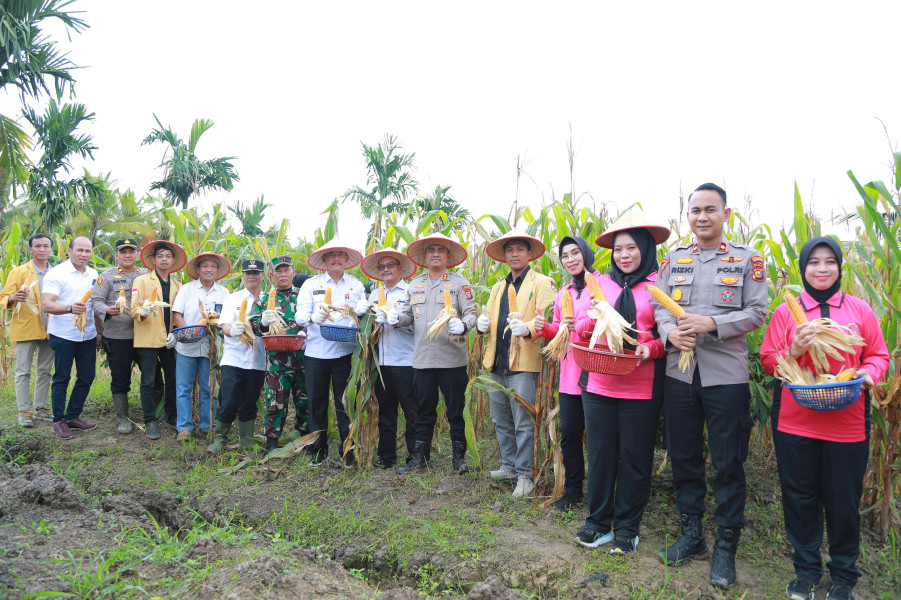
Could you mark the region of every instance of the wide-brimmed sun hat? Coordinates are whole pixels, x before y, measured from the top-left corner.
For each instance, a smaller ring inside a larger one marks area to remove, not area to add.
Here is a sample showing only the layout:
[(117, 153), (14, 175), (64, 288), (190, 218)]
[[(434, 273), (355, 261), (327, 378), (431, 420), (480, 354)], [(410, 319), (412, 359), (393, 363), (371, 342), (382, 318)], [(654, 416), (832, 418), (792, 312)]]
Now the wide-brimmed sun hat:
[(669, 238), (671, 231), (669, 227), (660, 225), (650, 219), (642, 212), (638, 210), (630, 210), (620, 215), (595, 241), (597, 246), (607, 248), (612, 248), (616, 234), (623, 231), (631, 229), (647, 229), (657, 245), (664, 242)]
[(514, 229), (488, 244), (486, 248), (486, 253), (495, 260), (501, 262), (506, 262), (504, 251), (504, 247), (506, 243), (512, 240), (521, 240), (529, 243), (529, 261), (532, 261), (542, 256), (546, 250), (545, 246), (541, 241), (534, 237), (515, 230)]
[(145, 267), (152, 270), (155, 269), (155, 262), (153, 254), (160, 247), (165, 247), (171, 250), (174, 257), (172, 265), (169, 270), (171, 272), (176, 272), (182, 269), (185, 265), (187, 261), (187, 256), (186, 252), (182, 247), (175, 243), (167, 240), (154, 240), (144, 245), (140, 252), (141, 260)]
[(390, 248), (373, 252), (364, 258), (361, 267), (364, 273), (372, 279), (382, 281), (385, 279), (379, 274), (381, 273), (378, 269), (378, 261), (386, 257), (396, 258), (399, 263), (400, 279), (406, 279), (413, 275), (416, 270), (416, 266), (410, 258), (401, 252)]
[(231, 270), (231, 264), (224, 256), (213, 253), (201, 253), (191, 259), (187, 264), (187, 272), (190, 277), (195, 280), (199, 278), (198, 267), (203, 260), (213, 260), (217, 262), (218, 270), (215, 280), (219, 280), (227, 276)]
[(468, 255), (465, 249), (461, 244), (442, 234), (435, 233), (411, 243), (406, 250), (407, 256), (416, 264), (423, 267), (428, 268), (425, 262), (425, 251), (428, 246), (433, 245), (441, 245), (446, 247), (449, 252), (448, 268), (456, 266), (465, 261)]
[(349, 263), (345, 265), (345, 269), (350, 269), (356, 266), (362, 261), (363, 257), (361, 253), (355, 249), (343, 243), (336, 238), (334, 238), (314, 252), (308, 259), (309, 266), (320, 271), (324, 271), (327, 269), (322, 257), (327, 253), (335, 251), (342, 251), (346, 252), (349, 258)]

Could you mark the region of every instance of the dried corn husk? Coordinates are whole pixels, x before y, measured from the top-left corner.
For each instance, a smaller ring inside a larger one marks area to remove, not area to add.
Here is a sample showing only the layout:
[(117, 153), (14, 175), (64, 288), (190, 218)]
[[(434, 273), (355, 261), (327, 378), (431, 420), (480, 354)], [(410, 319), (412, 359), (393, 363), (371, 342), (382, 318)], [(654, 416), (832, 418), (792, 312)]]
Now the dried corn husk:
[(816, 373), (828, 374), (830, 369), (828, 356), (840, 361), (845, 359), (839, 352), (855, 353), (854, 346), (864, 346), (866, 341), (846, 326), (841, 325), (829, 318), (819, 318), (809, 321), (806, 315), (795, 297), (786, 289), (783, 298), (796, 325), (805, 325), (812, 328), (815, 332), (812, 345), (808, 352), (810, 354)]
[(251, 348), (255, 340), (255, 336), (253, 333), (252, 327), (246, 317), (248, 303), (246, 298), (241, 303), (237, 317), (237, 322), (242, 322), (245, 326), (244, 332), (238, 338), (241, 343), (247, 348)]
[(568, 327), (562, 322), (562, 318), (574, 315), (572, 298), (568, 291), (561, 297), (561, 323), (557, 333), (553, 339), (541, 350), (542, 354), (552, 360), (560, 362), (564, 359), (570, 350), (571, 342), (571, 335)]
[(114, 306), (119, 308), (123, 313), (127, 310), (127, 301), (125, 293), (125, 286), (119, 286), (119, 293), (117, 298), (114, 304)]
[[(672, 314), (677, 317), (685, 313), (684, 309), (679, 305), (669, 296), (657, 287), (649, 284), (646, 289), (658, 302)], [(692, 364), (694, 359), (694, 350), (688, 351), (681, 351), (678, 366), (681, 372), (686, 373)]]
[(211, 335), (214, 334), (219, 322), (219, 313), (215, 312), (215, 310), (206, 310), (202, 302), (198, 299), (198, 305), (201, 316), (201, 321), (197, 324), (207, 326), (208, 331)]
[(37, 279), (34, 274), (29, 272), (28, 276), (25, 281), (21, 289), (25, 290), (27, 295), (24, 302), (17, 303), (15, 310), (15, 314), (18, 315), (20, 311), (22, 304), (24, 304), (35, 314), (40, 314), (40, 308), (38, 304), (39, 300), (38, 295), (33, 288), (37, 285)]
[(627, 323), (606, 300), (600, 287), (593, 275), (587, 273), (585, 280), (594, 300), (599, 301), (587, 311), (588, 316), (597, 321), (589, 343), (589, 348), (593, 348), (602, 334), (604, 335), (608, 346), (613, 353), (621, 353), (623, 348), (623, 340), (636, 345), (638, 341), (627, 332), (631, 331), (636, 333), (640, 332)]
[(428, 339), (434, 339), (446, 325), (449, 320), (457, 317), (457, 311), (453, 306), (451, 296), (449, 290), (445, 289), (443, 293), (444, 306), (437, 317), (433, 321), (429, 323), (429, 328), (426, 335)]

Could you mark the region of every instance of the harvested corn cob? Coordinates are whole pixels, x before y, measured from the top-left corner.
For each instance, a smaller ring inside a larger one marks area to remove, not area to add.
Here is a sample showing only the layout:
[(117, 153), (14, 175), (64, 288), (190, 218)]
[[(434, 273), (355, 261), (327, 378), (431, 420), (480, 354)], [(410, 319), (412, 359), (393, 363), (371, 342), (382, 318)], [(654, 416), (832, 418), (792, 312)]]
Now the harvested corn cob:
[[(517, 319), (521, 319), (522, 315), (519, 311), (516, 289), (513, 285), (508, 285), (508, 323), (512, 320)], [(511, 361), (510, 365), (512, 369), (515, 366), (519, 356), (521, 343), (519, 337), (513, 337), (511, 340), (510, 353)], [(509, 324), (505, 329), (504, 335), (509, 328)]]
[[(646, 288), (656, 300), (674, 316), (677, 317), (685, 313), (684, 309), (679, 305), (669, 296), (657, 287), (649, 284)], [(683, 350), (680, 354), (680, 359), (678, 365), (681, 372), (687, 372), (693, 361), (694, 357), (694, 350), (688, 351)]]
[(269, 293), (267, 305), (267, 310), (275, 310), (276, 304), (276, 297), (277, 291), (275, 287), (271, 287)]
[(247, 299), (245, 298), (241, 303), (238, 314), (237, 319), (238, 322), (244, 322), (246, 316), (247, 304)]
[(457, 311), (454, 309), (449, 289), (444, 289), (443, 294), (444, 306), (437, 317), (433, 321), (429, 323), (430, 327), (427, 331), (427, 338), (431, 339), (435, 338), (446, 325), (449, 320), (457, 316)]
[[(74, 324), (78, 330), (83, 332), (85, 330), (87, 323), (87, 310), (85, 313), (77, 314), (72, 319)], [(81, 298), (80, 297), (79, 303), (85, 304), (89, 301), (92, 293), (92, 288), (89, 288)]]
[(331, 305), (332, 293), (332, 288), (326, 288), (326, 291), (325, 291), (323, 303), (329, 306)]
[(157, 295), (157, 291), (154, 287), (154, 289), (152, 289), (150, 294), (149, 301), (152, 304), (156, 302)]
[(783, 298), (795, 324), (813, 328), (815, 332), (811, 348), (808, 350), (816, 373), (828, 374), (830, 369), (828, 356), (840, 361), (845, 359), (839, 352), (850, 353), (855, 353), (854, 346), (863, 346), (866, 342), (848, 327), (843, 326), (828, 318), (819, 318), (809, 321), (804, 311), (796, 299), (789, 290), (785, 290)]
[[(266, 335), (283, 335), (287, 328), (287, 324), (284, 320), (281, 315), (277, 315), (277, 320), (270, 324)], [(267, 305), (267, 310), (275, 310), (276, 307), (277, 291), (273, 286), (270, 290)]]
[(839, 373), (836, 377), (836, 383), (841, 383), (849, 381), (854, 378), (854, 377), (858, 369), (852, 368), (847, 368)]
[(638, 333), (606, 300), (598, 282), (592, 274), (586, 274), (585, 279), (593, 300), (598, 302), (587, 311), (588, 316), (596, 321), (594, 330), (590, 339), (589, 348), (593, 348), (602, 334), (606, 337), (607, 345), (613, 353), (621, 353), (623, 348), (623, 340), (635, 345), (639, 342), (628, 333), (630, 331)]
[(379, 283), (378, 290), (378, 306), (379, 308), (387, 306), (387, 297), (385, 288), (383, 283)]
[(119, 308), (124, 313), (127, 309), (127, 301), (125, 293), (125, 286), (119, 286), (119, 293), (117, 298), (114, 304), (114, 306)]
[(23, 302), (17, 303), (15, 310), (15, 314), (18, 315), (20, 311), (22, 304), (24, 304), (35, 314), (40, 314), (40, 309), (38, 305), (38, 300), (37, 295), (32, 289), (37, 282), (37, 280), (34, 273), (29, 272), (29, 273), (21, 289), (25, 290), (26, 294), (26, 300)]
[(509, 314), (519, 314), (518, 306), (517, 301), (517, 294), (514, 285), (508, 285), (508, 296)]
[(542, 354), (553, 360), (562, 361), (569, 352), (571, 335), (568, 326), (562, 322), (563, 318), (573, 316), (574, 312), (572, 298), (567, 290), (561, 297), (561, 323), (556, 335), (542, 350)]
[(244, 323), (245, 327), (244, 332), (239, 336), (239, 340), (246, 348), (250, 348), (253, 345), (255, 337), (252, 330), (252, 327), (246, 317), (247, 313), (247, 299), (245, 298), (241, 303), (238, 313), (236, 322)]

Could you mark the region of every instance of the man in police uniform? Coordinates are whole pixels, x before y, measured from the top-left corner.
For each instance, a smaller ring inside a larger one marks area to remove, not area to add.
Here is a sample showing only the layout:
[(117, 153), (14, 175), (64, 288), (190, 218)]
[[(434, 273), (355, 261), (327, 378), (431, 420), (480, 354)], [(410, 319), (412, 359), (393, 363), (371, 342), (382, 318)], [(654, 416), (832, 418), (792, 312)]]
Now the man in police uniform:
[[(657, 285), (687, 311), (677, 318), (654, 301), (658, 330), (668, 352), (664, 393), (667, 445), (671, 458), (677, 506), (681, 514), (682, 534), (674, 544), (660, 551), (659, 558), (666, 564), (676, 564), (709, 555), (701, 524), (706, 489), (703, 432), (706, 420), (710, 453), (715, 471), (714, 492), (717, 502), (715, 517), (718, 528), (710, 572), (710, 582), (719, 587), (729, 588), (735, 584), (735, 554), (744, 520), (746, 488), (744, 466), (753, 422), (749, 414), (750, 391), (746, 335), (765, 322), (768, 294), (763, 258), (755, 249), (732, 242), (723, 236), (723, 227), (732, 210), (726, 207), (726, 191), (709, 182), (698, 187), (689, 198), (688, 222), (698, 241), (669, 252), (661, 264)], [(685, 373), (678, 368), (680, 352), (694, 350), (694, 361)]]
[[(103, 324), (101, 332), (103, 344), (111, 374), (111, 395), (117, 418), (117, 429), (120, 434), (129, 434), (132, 430), (132, 424), (128, 416), (128, 395), (130, 388), (133, 361), (140, 366), (140, 359), (134, 347), (134, 320), (129, 316), (127, 308), (122, 310), (116, 304), (120, 291), (124, 292), (128, 307), (131, 302), (131, 294), (134, 278), (149, 272), (145, 269), (135, 267), (138, 254), (137, 240), (126, 238), (115, 242), (115, 254), (117, 265), (102, 272), (94, 285), (91, 298), (94, 313)], [(159, 389), (161, 381), (158, 376), (157, 385)]]
[[(389, 309), (386, 322), (396, 327), (414, 327), (413, 389), (417, 403), (416, 438), (412, 460), (397, 470), (400, 474), (428, 466), (431, 443), (437, 418), (438, 394), (439, 387), (444, 396), (452, 446), (452, 464), (455, 471), (461, 474), (469, 470), (464, 460), (466, 450), (465, 427), (463, 412), (465, 405), (464, 393), (468, 382), (467, 367), (468, 348), (465, 334), (476, 325), (476, 307), (472, 288), (466, 278), (447, 270), (465, 261), (467, 254), (463, 246), (447, 237), (436, 233), (411, 243), (406, 254), (416, 263), (428, 269), (426, 273), (410, 282), (402, 310)], [(444, 308), (443, 290), (449, 290), (457, 316), (447, 321), (446, 328), (433, 339), (428, 339), (426, 335), (429, 325)]]

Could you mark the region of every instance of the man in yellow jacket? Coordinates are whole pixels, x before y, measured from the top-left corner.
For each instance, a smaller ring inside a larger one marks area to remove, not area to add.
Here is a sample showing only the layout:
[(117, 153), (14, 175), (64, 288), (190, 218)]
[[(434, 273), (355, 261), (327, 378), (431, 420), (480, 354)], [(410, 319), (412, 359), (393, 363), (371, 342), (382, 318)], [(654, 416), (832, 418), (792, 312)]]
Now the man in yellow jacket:
[[(43, 279), (50, 267), (49, 258), (52, 252), (52, 241), (48, 234), (38, 233), (29, 237), (29, 250), (33, 259), (11, 270), (5, 284), (0, 292), (0, 306), (12, 312), (10, 339), (16, 346), (15, 392), (18, 413), (17, 422), (21, 427), (33, 427), (35, 417), (49, 421), (53, 420), (52, 412), (47, 408), (54, 356), (46, 331), (47, 315), (41, 308), (40, 292), (43, 285)], [(33, 401), (29, 399), (31, 368), (36, 353), (37, 365)]]
[(181, 284), (172, 274), (183, 268), (187, 260), (186, 252), (174, 242), (155, 240), (145, 245), (141, 251), (141, 261), (151, 272), (136, 278), (133, 283), (129, 313), (134, 320), (134, 346), (141, 360), (141, 378), (140, 395), (147, 437), (152, 440), (161, 438), (155, 413), (160, 397), (154, 393), (157, 361), (161, 365), (164, 378), (165, 400), (165, 421), (175, 427), (176, 421), (175, 361), (175, 338), (171, 331), (173, 327), (171, 307)]
[[(541, 368), (541, 337), (535, 333), (533, 321), (537, 314), (544, 314), (546, 308), (553, 304), (557, 291), (553, 280), (532, 270), (528, 264), (543, 255), (546, 249), (540, 240), (516, 231), (512, 231), (487, 245), (486, 252), (491, 258), (508, 264), (511, 272), (492, 287), (486, 311), (477, 319), (477, 329), (480, 334), (488, 334), (489, 338), (484, 347), (483, 367), (490, 370), (490, 377), (500, 385), (512, 389), (525, 401), (534, 405), (539, 372)], [(513, 496), (517, 498), (528, 496), (534, 488), (533, 476), (534, 458), (533, 454), (534, 432), (530, 411), (516, 400), (499, 391), (489, 393), (490, 409), (500, 447), (502, 463), (500, 469), (489, 472), (494, 480), (517, 480)], [(511, 307), (513, 296), (516, 305)]]

